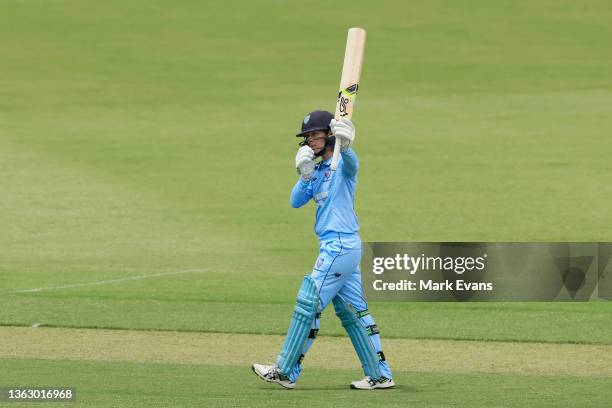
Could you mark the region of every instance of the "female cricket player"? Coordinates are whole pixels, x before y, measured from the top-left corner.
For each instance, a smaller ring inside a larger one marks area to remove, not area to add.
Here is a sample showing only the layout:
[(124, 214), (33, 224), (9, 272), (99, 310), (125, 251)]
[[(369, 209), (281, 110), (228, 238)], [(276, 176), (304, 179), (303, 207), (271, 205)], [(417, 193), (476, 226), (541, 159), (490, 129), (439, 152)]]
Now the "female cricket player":
[[(301, 132), (296, 136), (304, 138), (296, 155), (296, 168), (300, 177), (292, 190), (290, 200), (292, 207), (299, 209), (313, 199), (316, 204), (315, 231), (320, 241), (320, 249), (311, 274), (305, 277), (299, 291), (287, 336), (275, 365), (252, 364), (252, 370), (262, 379), (292, 390), (302, 370), (302, 361), (317, 335), (321, 313), (331, 301), (336, 312), (351, 339), (366, 377), (349, 385), (354, 389), (383, 389), (393, 387), (392, 373), (383, 353), (378, 329), (363, 294), (360, 269), (361, 247), (358, 222), (354, 209), (354, 198), (359, 162), (351, 147), (355, 139), (355, 129), (350, 119), (335, 120), (329, 111), (313, 111), (302, 120)], [(335, 138), (339, 139), (341, 152), (337, 171), (330, 170)], [(320, 156), (320, 162), (315, 161)]]

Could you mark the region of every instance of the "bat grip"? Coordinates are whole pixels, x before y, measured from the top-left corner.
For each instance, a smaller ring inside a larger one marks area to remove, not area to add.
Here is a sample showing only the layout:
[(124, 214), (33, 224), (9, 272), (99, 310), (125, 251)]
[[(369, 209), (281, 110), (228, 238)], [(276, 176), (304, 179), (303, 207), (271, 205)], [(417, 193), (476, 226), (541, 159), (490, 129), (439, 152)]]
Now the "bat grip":
[(341, 145), (340, 141), (336, 137), (334, 148), (331, 165), (331, 170), (335, 172), (338, 166), (340, 150), (340, 145)]

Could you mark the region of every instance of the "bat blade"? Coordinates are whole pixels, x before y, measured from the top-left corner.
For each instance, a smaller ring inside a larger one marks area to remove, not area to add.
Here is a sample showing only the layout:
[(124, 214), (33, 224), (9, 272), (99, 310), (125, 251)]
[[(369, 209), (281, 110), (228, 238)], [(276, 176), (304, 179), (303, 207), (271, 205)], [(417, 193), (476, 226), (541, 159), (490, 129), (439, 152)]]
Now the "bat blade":
[[(344, 117), (348, 118), (352, 118), (355, 100), (358, 92), (364, 54), (366, 35), (366, 31), (361, 28), (350, 28), (348, 32), (342, 72), (335, 114), (335, 118), (338, 120)], [(336, 139), (331, 165), (331, 169), (335, 171), (337, 169), (340, 150), (340, 142)]]

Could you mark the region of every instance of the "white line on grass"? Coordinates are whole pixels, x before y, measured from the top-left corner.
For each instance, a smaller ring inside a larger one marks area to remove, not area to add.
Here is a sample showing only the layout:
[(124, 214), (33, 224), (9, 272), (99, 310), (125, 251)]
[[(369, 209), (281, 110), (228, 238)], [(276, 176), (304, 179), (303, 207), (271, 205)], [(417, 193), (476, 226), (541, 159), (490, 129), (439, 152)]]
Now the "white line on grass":
[(189, 269), (185, 270), (143, 275), (131, 276), (123, 278), (81, 283), (57, 286), (27, 289), (18, 290), (3, 292), (4, 294), (25, 293), (37, 292), (62, 289), (66, 289), (89, 286), (100, 285), (129, 281), (145, 279), (157, 277), (199, 272), (204, 272), (208, 269)]

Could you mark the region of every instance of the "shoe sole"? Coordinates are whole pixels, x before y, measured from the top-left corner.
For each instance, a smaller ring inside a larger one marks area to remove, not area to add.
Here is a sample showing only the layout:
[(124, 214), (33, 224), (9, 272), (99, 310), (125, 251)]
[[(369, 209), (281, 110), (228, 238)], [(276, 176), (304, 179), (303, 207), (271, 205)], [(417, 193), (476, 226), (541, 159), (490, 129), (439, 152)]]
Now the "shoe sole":
[(350, 386), (351, 389), (360, 390), (367, 390), (365, 391), (374, 390), (380, 390), (391, 389), (395, 387), (395, 384), (384, 387), (379, 387), (365, 388), (361, 388), (357, 387), (352, 384)]
[(263, 380), (270, 383), (275, 383), (285, 389), (292, 389), (295, 387), (289, 387), (284, 385), (280, 382), (273, 380), (267, 379), (269, 378), (264, 377), (258, 373), (253, 365), (251, 367), (256, 376), (262, 380)]

